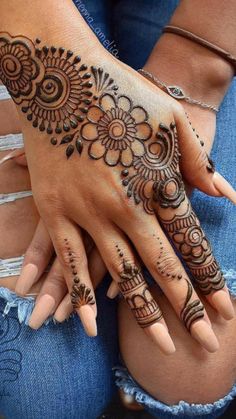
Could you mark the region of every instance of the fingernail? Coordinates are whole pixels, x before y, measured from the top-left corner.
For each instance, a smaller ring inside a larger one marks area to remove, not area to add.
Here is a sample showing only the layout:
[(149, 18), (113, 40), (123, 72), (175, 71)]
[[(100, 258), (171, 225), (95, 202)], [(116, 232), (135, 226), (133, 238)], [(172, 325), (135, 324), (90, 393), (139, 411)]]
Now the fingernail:
[(42, 296), (41, 296), (39, 300), (36, 304), (29, 321), (28, 325), (33, 329), (37, 329), (41, 327), (44, 322), (52, 313), (53, 309), (55, 306), (55, 301), (53, 297), (50, 295), (46, 294)]
[(108, 298), (113, 299), (119, 294), (119, 288), (116, 282), (114, 280), (109, 287), (106, 295), (107, 295)]
[(151, 338), (158, 346), (163, 353), (167, 355), (173, 354), (176, 350), (176, 349), (172, 340), (166, 328), (163, 324), (159, 323), (155, 323), (146, 329), (146, 330)]
[(83, 305), (77, 310), (77, 314), (78, 313), (84, 328), (88, 336), (93, 337), (97, 336), (97, 326), (95, 314), (93, 308), (89, 305)]
[(211, 296), (211, 301), (216, 310), (221, 314), (224, 319), (229, 320), (233, 319), (235, 316), (235, 311), (229, 296), (225, 291), (221, 290), (214, 292)]
[(18, 149), (11, 152), (6, 155), (2, 158), (0, 160), (0, 165), (1, 165), (7, 161), (12, 159), (17, 158), (24, 155), (25, 153), (24, 148), (20, 148), (22, 149)]
[(214, 186), (218, 191), (219, 193), (227, 198), (233, 203), (236, 205), (236, 192), (234, 189), (224, 177), (217, 172), (215, 172), (213, 176), (213, 182)]
[(33, 285), (38, 274), (38, 268), (35, 264), (30, 263), (24, 266), (18, 279), (16, 284), (15, 291), (18, 294), (23, 296), (30, 290)]
[(192, 324), (191, 329), (191, 334), (207, 351), (212, 353), (216, 352), (219, 348), (219, 343), (211, 327), (203, 320), (199, 320)]
[(70, 295), (67, 295), (58, 307), (54, 314), (54, 318), (56, 321), (61, 323), (67, 319), (73, 311), (73, 307), (71, 301)]

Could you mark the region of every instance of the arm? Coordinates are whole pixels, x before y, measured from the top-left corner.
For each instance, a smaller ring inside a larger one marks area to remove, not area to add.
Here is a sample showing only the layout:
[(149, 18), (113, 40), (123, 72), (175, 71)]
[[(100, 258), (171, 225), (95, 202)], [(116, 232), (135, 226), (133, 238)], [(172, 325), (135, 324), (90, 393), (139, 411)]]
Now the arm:
[[(164, 34), (155, 46), (144, 68), (169, 85), (176, 85), (182, 87), (189, 96), (207, 103), (220, 105), (225, 95), (233, 77), (234, 71), (230, 64), (215, 54), (205, 48), (179, 36), (172, 34)], [(223, 48), (235, 56), (236, 54), (235, 38), (236, 30), (236, 25), (234, 17), (236, 12), (236, 4), (233, 0), (226, 2), (209, 0), (200, 2), (195, 0), (186, 1), (182, 0), (180, 3), (170, 21), (170, 24), (175, 25), (190, 31), (199, 36)], [(199, 132), (201, 137), (205, 139), (205, 144), (208, 150), (211, 148), (215, 131), (215, 115), (211, 112), (181, 102), (191, 117), (193, 124)]]
[[(174, 348), (158, 305), (152, 297), (143, 276), (134, 247), (172, 302), (177, 313), (193, 336), (211, 351), (216, 351), (218, 343), (210, 327), (208, 318), (183, 267), (162, 230), (156, 215), (160, 217), (167, 234), (174, 235), (175, 226), (181, 225), (180, 241), (185, 234), (186, 219), (197, 232), (204, 255), (185, 255), (187, 262), (202, 286), (213, 306), (220, 310), (226, 318), (231, 318), (234, 314), (224, 281), (198, 220), (188, 201), (179, 167), (179, 155), (188, 175), (189, 151), (193, 157), (194, 164), (203, 190), (217, 196), (221, 195), (215, 184), (216, 176), (209, 164), (207, 157), (196, 142), (192, 145), (192, 133), (181, 107), (130, 68), (111, 57), (98, 43), (70, 2), (65, 2), (59, 8), (54, 0), (43, 2), (13, 1), (0, 3), (0, 30), (11, 32), (11, 36), (0, 32), (1, 76), (18, 107), (25, 138), (25, 144), (35, 201), (45, 225), (51, 237), (70, 291), (74, 307), (79, 313), (86, 310), (95, 323), (96, 311), (95, 301), (89, 271), (86, 275), (87, 262), (82, 243), (81, 227), (92, 237), (107, 267), (133, 311), (139, 324), (162, 348), (166, 353), (172, 353)], [(214, 270), (214, 275), (209, 276), (206, 261)], [(198, 307), (198, 314), (191, 310), (193, 301)], [(176, 241), (176, 245), (184, 254), (184, 246)], [(190, 242), (190, 249), (196, 243)], [(203, 272), (198, 268), (203, 264)]]

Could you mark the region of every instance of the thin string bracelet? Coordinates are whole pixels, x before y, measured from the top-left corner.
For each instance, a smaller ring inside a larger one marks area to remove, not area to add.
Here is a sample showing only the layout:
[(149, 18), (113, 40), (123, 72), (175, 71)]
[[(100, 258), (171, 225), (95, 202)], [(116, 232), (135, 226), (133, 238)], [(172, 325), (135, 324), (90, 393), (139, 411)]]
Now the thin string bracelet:
[(182, 88), (178, 86), (172, 86), (174, 85), (169, 86), (149, 72), (143, 69), (139, 69), (138, 72), (156, 85), (168, 94), (175, 99), (180, 100), (182, 100), (193, 105), (196, 105), (202, 108), (210, 110), (216, 113), (219, 112), (219, 108), (216, 107), (216, 105), (208, 104), (188, 96), (186, 94)]

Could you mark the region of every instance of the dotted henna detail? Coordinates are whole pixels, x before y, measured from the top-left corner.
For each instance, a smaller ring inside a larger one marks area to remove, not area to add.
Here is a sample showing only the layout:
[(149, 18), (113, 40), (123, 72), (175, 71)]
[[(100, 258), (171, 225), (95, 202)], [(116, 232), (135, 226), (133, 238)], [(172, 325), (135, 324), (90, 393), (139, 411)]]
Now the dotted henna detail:
[(71, 300), (74, 310), (78, 309), (82, 306), (88, 304), (93, 305), (95, 304), (95, 300), (92, 294), (92, 293), (91, 289), (81, 282), (76, 269), (74, 254), (71, 249), (68, 239), (64, 239), (65, 246), (68, 254), (68, 258), (71, 271), (73, 278), (73, 284), (71, 294)]

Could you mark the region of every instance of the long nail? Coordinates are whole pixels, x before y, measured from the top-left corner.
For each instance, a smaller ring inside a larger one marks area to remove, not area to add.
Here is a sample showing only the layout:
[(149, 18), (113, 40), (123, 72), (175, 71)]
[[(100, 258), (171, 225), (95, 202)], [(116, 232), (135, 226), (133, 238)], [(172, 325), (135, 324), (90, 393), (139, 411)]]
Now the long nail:
[(22, 149), (18, 149), (11, 152), (6, 155), (2, 158), (0, 160), (0, 165), (1, 165), (7, 161), (23, 156), (25, 153), (24, 148), (20, 148)]
[(114, 281), (113, 280), (109, 287), (106, 295), (107, 295), (108, 298), (113, 299), (119, 294), (119, 288), (116, 282)]
[(34, 284), (38, 274), (38, 268), (35, 264), (30, 263), (26, 265), (25, 265), (22, 270), (20, 275), (17, 281), (15, 289), (15, 292), (20, 295), (23, 296), (30, 290), (33, 284)]
[(234, 189), (224, 177), (217, 172), (215, 172), (212, 179), (213, 181), (214, 186), (222, 196), (224, 196), (230, 200), (230, 201), (236, 205), (236, 192)]
[(40, 328), (48, 317), (52, 314), (53, 309), (55, 306), (55, 301), (53, 297), (50, 295), (46, 294), (42, 296), (41, 296), (38, 301), (37, 301), (34, 309), (32, 313), (28, 324), (32, 329), (36, 329), (36, 330)]
[(154, 324), (147, 328), (146, 331), (153, 341), (153, 342), (157, 344), (160, 349), (165, 355), (169, 355), (173, 354), (176, 350), (175, 346), (166, 328), (163, 324), (159, 323), (154, 323)]
[(203, 320), (199, 320), (194, 323), (191, 327), (191, 334), (208, 352), (212, 353), (216, 352), (219, 348), (219, 343), (211, 327)]
[(89, 305), (83, 305), (77, 310), (77, 314), (78, 313), (84, 328), (88, 336), (93, 337), (97, 336), (97, 326), (95, 314), (93, 308)]
[(215, 309), (221, 314), (224, 319), (229, 320), (233, 319), (235, 316), (235, 311), (232, 303), (228, 294), (228, 293), (223, 290), (221, 290), (214, 292), (211, 296), (211, 302)]
[(54, 314), (54, 318), (56, 321), (61, 323), (67, 319), (73, 311), (73, 307), (71, 302), (71, 298), (69, 294), (66, 295), (66, 296), (60, 304)]

